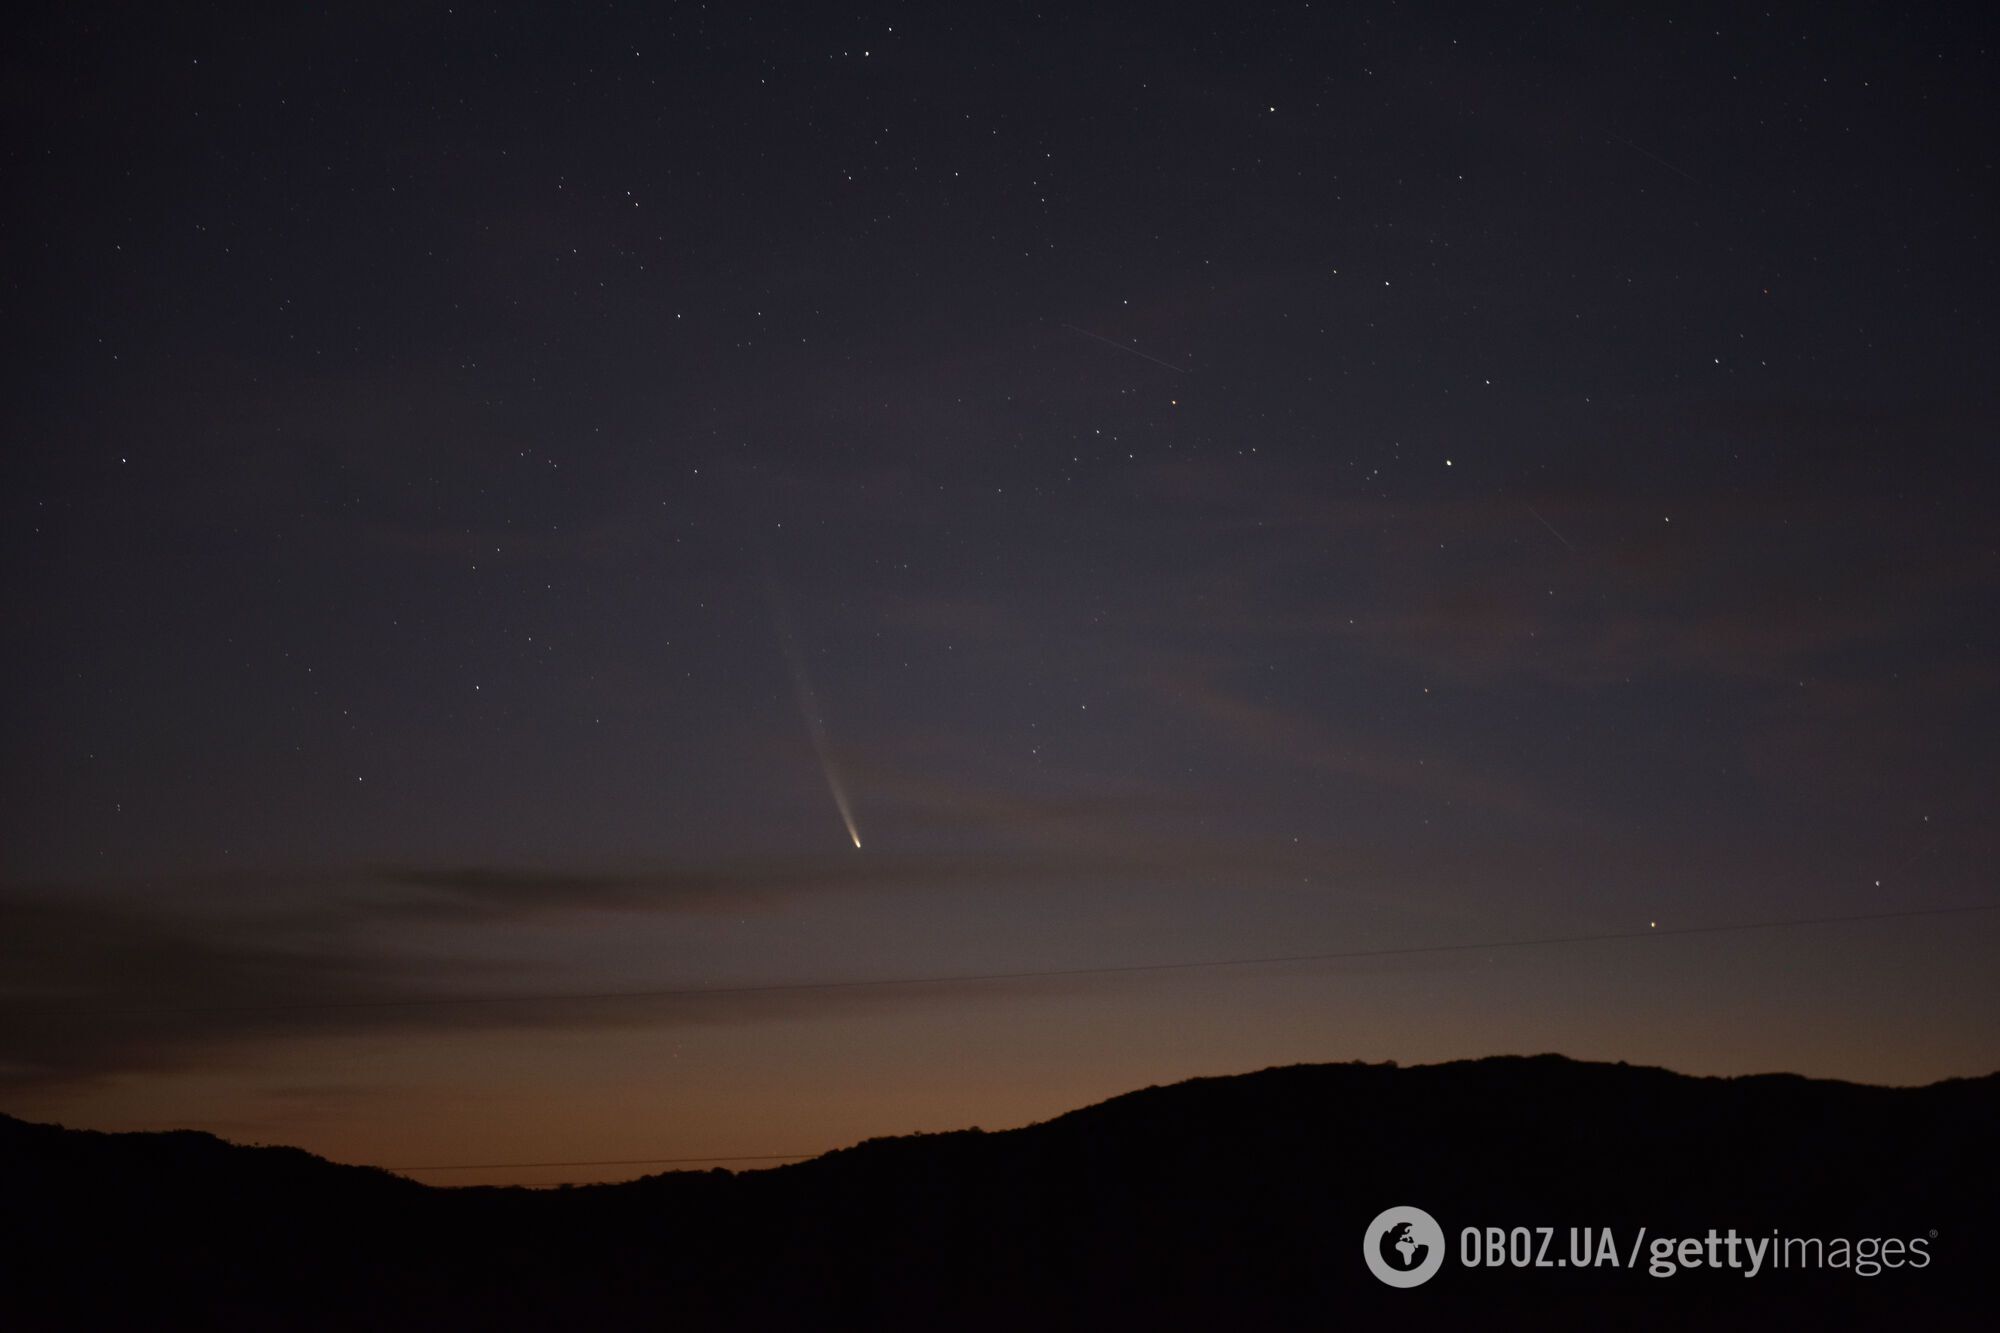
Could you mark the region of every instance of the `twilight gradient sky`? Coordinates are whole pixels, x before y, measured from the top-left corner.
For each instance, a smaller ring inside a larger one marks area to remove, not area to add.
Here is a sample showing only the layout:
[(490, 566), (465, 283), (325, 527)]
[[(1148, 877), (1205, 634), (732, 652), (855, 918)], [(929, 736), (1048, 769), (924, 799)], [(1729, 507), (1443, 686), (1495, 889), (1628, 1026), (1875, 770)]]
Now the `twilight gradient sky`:
[[(2000, 912), (1262, 967), (967, 982), (975, 974), (1429, 946), (1965, 906), (1994, 901), (1996, 688), (1994, 35), (1973, 10), (1411, 6), (532, 7), (422, 4), (215, 15), (64, 7), (28, 25), (2, 58), (10, 266), (0, 619), (13, 684), (0, 698), (0, 1110), (97, 1128), (197, 1127), (392, 1166), (814, 1152), (873, 1134), (1021, 1122), (1150, 1082), (1300, 1060), (1435, 1059), (1515, 1051), (1913, 1083), (2000, 1067)], [(850, 845), (787, 660), (788, 638), (860, 827)], [(595, 1000), (550, 997), (874, 978), (927, 984)], [(609, 1179), (644, 1168), (506, 1168), (429, 1180)]]

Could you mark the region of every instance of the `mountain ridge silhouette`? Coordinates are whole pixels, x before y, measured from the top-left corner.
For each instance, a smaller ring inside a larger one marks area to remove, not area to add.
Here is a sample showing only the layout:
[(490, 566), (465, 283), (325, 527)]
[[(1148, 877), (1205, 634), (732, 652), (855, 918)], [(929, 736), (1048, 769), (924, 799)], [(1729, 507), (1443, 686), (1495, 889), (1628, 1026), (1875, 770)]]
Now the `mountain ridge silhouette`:
[[(104, 1134), (0, 1118), (1, 1319), (14, 1328), (186, 1323), (212, 1327), (794, 1327), (1294, 1327), (1339, 1318), (1393, 1319), (1398, 1327), (1745, 1326), (1808, 1320), (1820, 1327), (1869, 1327), (1920, 1316), (1934, 1327), (1983, 1327), (1992, 1307), (2000, 1192), (2000, 1074), (1900, 1089), (1774, 1074), (1720, 1078), (1546, 1056), (1508, 1056), (1432, 1065), (1306, 1064), (1143, 1088), (1026, 1127), (874, 1138), (802, 1163), (753, 1171), (674, 1171), (564, 1191), (432, 1186), (287, 1148), (238, 1146), (202, 1133)], [(1612, 1227), (1616, 1235), (1701, 1236), (1709, 1229), (1816, 1238), (1924, 1237), (1929, 1266), (1882, 1273), (1690, 1271), (1658, 1279), (1639, 1269), (1489, 1269), (1460, 1264), (1461, 1227)], [(1444, 1226), (1448, 1262), (1431, 1283), (1403, 1292), (1377, 1284), (1361, 1259), (1369, 1219), (1398, 1203), (1425, 1208)]]

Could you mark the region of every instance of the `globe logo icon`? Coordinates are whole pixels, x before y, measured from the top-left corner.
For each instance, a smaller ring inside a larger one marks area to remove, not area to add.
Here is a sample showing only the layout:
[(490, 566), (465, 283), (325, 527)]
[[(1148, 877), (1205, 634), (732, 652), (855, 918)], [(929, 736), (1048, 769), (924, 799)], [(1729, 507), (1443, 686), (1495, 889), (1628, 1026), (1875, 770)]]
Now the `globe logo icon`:
[(1414, 1223), (1404, 1222), (1395, 1226), (1384, 1237), (1385, 1243), (1392, 1244), (1401, 1257), (1401, 1269), (1407, 1270), (1415, 1267), (1425, 1255), (1427, 1247), (1414, 1236)]
[(1429, 1280), (1442, 1266), (1445, 1247), (1442, 1228), (1426, 1211), (1410, 1206), (1399, 1206), (1385, 1210), (1371, 1222), (1364, 1233), (1363, 1254), (1370, 1271), (1385, 1284), (1399, 1288), (1415, 1287)]

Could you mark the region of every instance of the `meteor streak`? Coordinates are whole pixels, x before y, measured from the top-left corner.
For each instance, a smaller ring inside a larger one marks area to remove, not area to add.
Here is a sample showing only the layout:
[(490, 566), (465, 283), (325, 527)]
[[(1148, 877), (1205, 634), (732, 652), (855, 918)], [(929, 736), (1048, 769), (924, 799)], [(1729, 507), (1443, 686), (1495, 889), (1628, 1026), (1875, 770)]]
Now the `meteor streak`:
[(787, 609), (773, 580), (767, 584), (777, 634), (791, 673), (795, 696), (807, 726), (818, 762), (840, 816), (855, 848), (860, 849), (862, 844), (843, 779), (834, 758), (826, 729), (804, 659), (795, 640)]
[(1565, 547), (1574, 554), (1576, 550), (1575, 546), (1532, 506), (1522, 502), (1525, 509)]
[(1159, 358), (1128, 344), (1071, 324), (1065, 323), (1062, 327), (1163, 367), (1177, 374), (1185, 375), (1189, 372), (1185, 368)]

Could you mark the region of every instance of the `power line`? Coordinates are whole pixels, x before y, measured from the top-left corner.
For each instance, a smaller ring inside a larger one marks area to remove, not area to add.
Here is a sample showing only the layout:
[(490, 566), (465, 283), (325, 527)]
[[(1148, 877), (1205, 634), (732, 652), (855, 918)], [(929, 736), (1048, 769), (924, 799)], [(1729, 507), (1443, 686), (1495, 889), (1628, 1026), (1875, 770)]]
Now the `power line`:
[(12, 1011), (5, 1017), (108, 1017), (454, 1007), (532, 1003), (568, 1003), (723, 997), (879, 988), (991, 983), (1100, 976), (1147, 974), (1598, 943), (1951, 916), (2000, 911), (2000, 902), (1967, 905), (1637, 930), (1265, 956), (1019, 970), (1015, 971), (593, 992), (516, 993), (480, 996), (464, 995), (232, 1005)]
[(678, 1157), (582, 1161), (413, 1165), (380, 1167), (375, 1169), (397, 1172), (475, 1170), (502, 1170), (548, 1168), (574, 1168), (682, 1164), (706, 1164), (747, 1161), (797, 1161), (818, 1157), (819, 1153), (795, 1154), (753, 1154), (712, 1157)]

